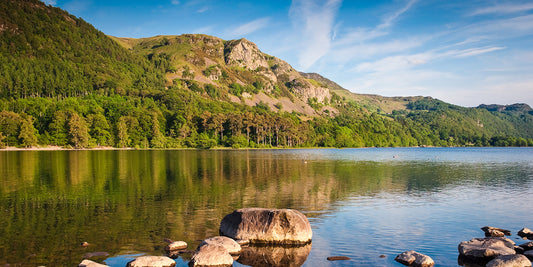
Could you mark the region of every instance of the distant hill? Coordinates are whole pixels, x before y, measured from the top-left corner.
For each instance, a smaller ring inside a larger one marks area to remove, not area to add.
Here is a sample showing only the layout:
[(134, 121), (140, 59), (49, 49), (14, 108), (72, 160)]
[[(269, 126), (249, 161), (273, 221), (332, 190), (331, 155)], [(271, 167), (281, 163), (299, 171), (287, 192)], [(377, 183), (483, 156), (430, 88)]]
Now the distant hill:
[(482, 105), (477, 108), (465, 108), (428, 97), (390, 97), (353, 93), (321, 75), (298, 72), (285, 61), (264, 53), (252, 42), (246, 39), (230, 40), (199, 34), (142, 38), (119, 38), (106, 35), (81, 19), (36, 0), (5, 0), (0, 3), (0, 147), (50, 145), (79, 148), (101, 146), (151, 148), (269, 147), (371, 147), (394, 146), (522, 146), (533, 145), (533, 115), (530, 107), (524, 104), (506, 106)]

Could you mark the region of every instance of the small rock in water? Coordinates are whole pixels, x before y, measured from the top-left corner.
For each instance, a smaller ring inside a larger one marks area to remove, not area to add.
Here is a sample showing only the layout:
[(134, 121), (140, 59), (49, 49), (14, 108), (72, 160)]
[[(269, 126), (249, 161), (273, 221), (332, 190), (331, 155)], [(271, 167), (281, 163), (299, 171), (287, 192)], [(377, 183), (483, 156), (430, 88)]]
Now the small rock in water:
[(396, 261), (403, 264), (407, 266), (422, 267), (430, 267), (435, 265), (435, 262), (429, 256), (413, 251), (406, 251), (396, 256), (395, 261)]
[(241, 252), (241, 246), (234, 240), (228, 237), (224, 236), (217, 236), (215, 237), (214, 237), (203, 240), (199, 247), (210, 244), (223, 246), (230, 254), (237, 254)]
[(199, 266), (233, 266), (233, 258), (227, 250), (227, 249), (222, 246), (218, 245), (210, 244), (199, 247), (198, 251), (193, 255), (191, 260), (189, 264), (190, 267)]
[(499, 256), (487, 263), (486, 267), (530, 267), (532, 266), (531, 262), (526, 256), (517, 254), (518, 255), (503, 255)]
[(88, 247), (90, 244), (87, 242), (82, 242), (80, 245), (83, 247)]
[(378, 257), (382, 258), (386, 258), (386, 255), (381, 255)]
[(331, 261), (346, 260), (350, 260), (351, 258), (344, 256), (329, 256), (331, 257), (327, 257), (327, 260)]
[(533, 240), (533, 231), (527, 228), (525, 228), (521, 229), (518, 233), (518, 237), (519, 236), (525, 239)]
[(177, 263), (172, 259), (168, 257), (162, 256), (141, 256), (132, 261), (128, 262), (127, 267), (174, 267)]
[(90, 260), (85, 259), (77, 266), (80, 267), (108, 267), (108, 265), (106, 265), (100, 264)]
[(239, 240), (234, 240), (241, 246), (249, 245), (250, 243), (250, 241), (249, 240), (237, 239)]
[(485, 236), (488, 237), (504, 237), (504, 235), (510, 236), (511, 235), (511, 231), (499, 228), (488, 226), (486, 226), (481, 228), (485, 233)]
[(175, 241), (170, 243), (166, 246), (165, 247), (165, 251), (173, 251), (186, 249), (188, 246), (188, 244), (186, 242), (182, 241)]

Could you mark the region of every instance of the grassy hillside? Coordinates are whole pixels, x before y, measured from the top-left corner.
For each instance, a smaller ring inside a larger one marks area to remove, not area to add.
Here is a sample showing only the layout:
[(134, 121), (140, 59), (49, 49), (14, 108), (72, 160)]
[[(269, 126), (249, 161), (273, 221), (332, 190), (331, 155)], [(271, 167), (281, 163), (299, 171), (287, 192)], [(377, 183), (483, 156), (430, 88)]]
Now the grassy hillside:
[(393, 146), (448, 146), (533, 145), (533, 117), (530, 106), (525, 105), (466, 108), (452, 105), (427, 97), (388, 97), (354, 94), (318, 74), (301, 74), (281, 59), (262, 53), (255, 44), (245, 39), (227, 40), (205, 35), (160, 36), (138, 39), (109, 37), (89, 24), (57, 8), (47, 6), (36, 0), (5, 0), (0, 3), (0, 147), (48, 145), (78, 148), (101, 146), (148, 148), (209, 147), (370, 147)]

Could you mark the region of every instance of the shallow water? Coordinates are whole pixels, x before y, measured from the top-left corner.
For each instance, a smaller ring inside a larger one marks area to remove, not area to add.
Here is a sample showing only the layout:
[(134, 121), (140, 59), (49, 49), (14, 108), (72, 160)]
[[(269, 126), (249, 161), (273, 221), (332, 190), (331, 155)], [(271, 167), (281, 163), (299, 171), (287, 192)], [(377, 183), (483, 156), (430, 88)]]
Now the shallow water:
[[(0, 265), (33, 266), (78, 266), (86, 252), (107, 251), (111, 256), (92, 259), (113, 266), (123, 266), (137, 255), (163, 255), (164, 238), (186, 241), (193, 250), (201, 239), (218, 235), (218, 225), (224, 215), (243, 207), (297, 208), (309, 217), (313, 230), (312, 247), (303, 266), (403, 266), (393, 260), (396, 255), (406, 250), (416, 250), (432, 257), (439, 266), (457, 266), (457, 245), (462, 241), (484, 236), (479, 228), (486, 225), (510, 229), (513, 233), (512, 239), (518, 243), (526, 242), (516, 238), (516, 232), (523, 227), (533, 228), (533, 214), (529, 211), (533, 203), (533, 148), (374, 148), (370, 149), (250, 150), (213, 150), (43, 151), (0, 151)], [(351, 261), (327, 262), (327, 256), (349, 256)], [(179, 266), (186, 266), (190, 256), (185, 254), (176, 260)], [(83, 240), (91, 244), (87, 249), (79, 245)]]

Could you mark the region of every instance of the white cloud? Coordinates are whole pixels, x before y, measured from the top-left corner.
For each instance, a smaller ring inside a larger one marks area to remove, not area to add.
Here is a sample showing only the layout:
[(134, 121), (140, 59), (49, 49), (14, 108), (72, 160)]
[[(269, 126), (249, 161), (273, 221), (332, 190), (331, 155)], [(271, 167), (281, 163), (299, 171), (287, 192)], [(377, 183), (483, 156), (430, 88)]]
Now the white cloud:
[(180, 3), (180, 1), (178, 0), (172, 0), (171, 3), (173, 5), (179, 5)]
[(203, 13), (209, 10), (209, 7), (207, 6), (205, 6), (200, 9), (195, 12), (199, 13)]
[(479, 48), (473, 48), (467, 49), (460, 51), (456, 51), (455, 56), (458, 57), (466, 57), (475, 56), (486, 53), (490, 52), (495, 51), (501, 50), (507, 48), (505, 47), (481, 47)]
[(246, 35), (250, 34), (267, 26), (270, 20), (270, 18), (262, 18), (255, 20), (242, 25), (236, 28), (232, 31), (231, 31), (230, 35), (234, 37), (242, 37)]
[(336, 16), (343, 0), (293, 0), (291, 5), (289, 14), (292, 20), (295, 30), (295, 34), (300, 46), (300, 51), (298, 57), (298, 61), (301, 68), (305, 70), (312, 66), (315, 62), (324, 56), (329, 50), (331, 46), (331, 42), (333, 35), (333, 29)]
[(489, 6), (491, 7), (486, 7), (479, 9), (476, 10), (469, 15), (475, 16), (476, 15), (497, 14), (508, 14), (513, 13), (526, 12), (532, 10), (533, 10), (533, 3), (519, 4), (508, 3), (508, 4)]

